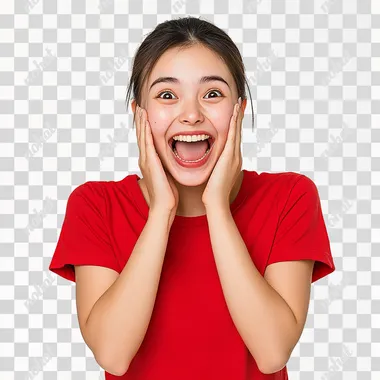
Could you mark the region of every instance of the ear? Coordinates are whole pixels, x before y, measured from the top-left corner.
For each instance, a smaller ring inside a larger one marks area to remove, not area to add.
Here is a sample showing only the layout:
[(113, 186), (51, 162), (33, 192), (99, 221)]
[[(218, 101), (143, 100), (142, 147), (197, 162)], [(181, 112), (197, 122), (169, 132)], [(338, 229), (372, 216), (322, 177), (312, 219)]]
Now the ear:
[(244, 114), (245, 109), (247, 104), (247, 99), (243, 99), (242, 101), (241, 108), (242, 113)]
[(134, 115), (136, 111), (136, 106), (137, 104), (136, 99), (133, 99), (131, 102), (132, 113), (133, 111)]

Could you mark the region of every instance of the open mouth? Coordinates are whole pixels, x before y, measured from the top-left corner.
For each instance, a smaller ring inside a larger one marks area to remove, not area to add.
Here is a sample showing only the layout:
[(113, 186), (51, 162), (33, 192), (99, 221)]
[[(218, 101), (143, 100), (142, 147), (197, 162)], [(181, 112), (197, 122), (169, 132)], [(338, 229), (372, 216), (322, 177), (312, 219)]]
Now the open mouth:
[(206, 162), (209, 155), (212, 149), (215, 139), (211, 136), (204, 140), (195, 141), (191, 142), (182, 141), (178, 141), (171, 138), (168, 143), (177, 161), (183, 165), (189, 165), (193, 167), (198, 166)]
[[(215, 139), (214, 138), (210, 136), (206, 141), (208, 143), (208, 147), (207, 150), (210, 150), (215, 141)], [(174, 152), (175, 150), (175, 146), (177, 142), (177, 140), (175, 140), (172, 138), (170, 138), (168, 144)]]

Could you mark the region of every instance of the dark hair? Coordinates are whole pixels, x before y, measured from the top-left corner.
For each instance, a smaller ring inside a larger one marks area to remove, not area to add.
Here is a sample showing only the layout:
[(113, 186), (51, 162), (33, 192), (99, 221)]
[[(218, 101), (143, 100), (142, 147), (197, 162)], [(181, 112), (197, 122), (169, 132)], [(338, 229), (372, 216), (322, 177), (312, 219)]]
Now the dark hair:
[[(199, 18), (189, 17), (180, 18), (166, 21), (157, 25), (155, 29), (149, 33), (138, 49), (134, 59), (131, 77), (126, 96), (126, 103), (128, 107), (131, 92), (133, 89), (133, 96), (139, 106), (140, 104), (142, 87), (152, 70), (154, 66), (164, 52), (174, 47), (181, 48), (185, 48), (200, 44), (215, 52), (220, 57), (221, 57), (229, 69), (235, 81), (237, 88), (238, 96), (241, 96), (242, 100), (246, 99), (245, 82), (250, 93), (249, 86), (245, 76), (245, 67), (239, 50), (227, 33), (210, 22)], [(254, 113), (251, 99), (252, 119), (252, 131), (254, 126)], [(135, 114), (132, 122), (135, 123)]]

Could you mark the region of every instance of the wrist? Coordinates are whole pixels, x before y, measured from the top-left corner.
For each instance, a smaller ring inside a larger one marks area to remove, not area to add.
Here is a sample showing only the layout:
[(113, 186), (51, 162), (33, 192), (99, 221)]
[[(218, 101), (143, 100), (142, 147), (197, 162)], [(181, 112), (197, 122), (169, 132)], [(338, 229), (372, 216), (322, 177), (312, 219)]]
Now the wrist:
[(175, 217), (176, 213), (176, 208), (171, 209), (157, 206), (158, 207), (151, 208), (149, 211), (149, 215), (150, 219), (152, 217), (160, 223), (164, 223), (167, 222), (171, 225)]
[(166, 232), (169, 232), (173, 223), (175, 215), (175, 211), (173, 209), (172, 211), (165, 209), (154, 208), (149, 210), (148, 221), (157, 226), (162, 226), (162, 228), (164, 228)]
[(230, 206), (229, 202), (225, 201), (227, 202), (216, 202), (210, 203), (207, 205), (205, 204), (206, 213), (209, 214), (218, 214), (223, 213), (230, 212)]
[(149, 208), (149, 216), (152, 216), (160, 218), (170, 218), (170, 217), (175, 211), (173, 210), (159, 207)]

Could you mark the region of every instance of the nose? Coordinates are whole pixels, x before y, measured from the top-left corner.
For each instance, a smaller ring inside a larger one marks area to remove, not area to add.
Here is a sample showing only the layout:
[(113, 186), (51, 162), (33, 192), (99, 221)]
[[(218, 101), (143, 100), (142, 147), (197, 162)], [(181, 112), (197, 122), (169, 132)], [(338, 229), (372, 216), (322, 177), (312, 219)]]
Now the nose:
[(202, 123), (204, 119), (204, 116), (199, 105), (195, 102), (189, 102), (184, 105), (184, 106), (179, 116), (179, 119), (181, 123), (190, 125), (194, 125)]

